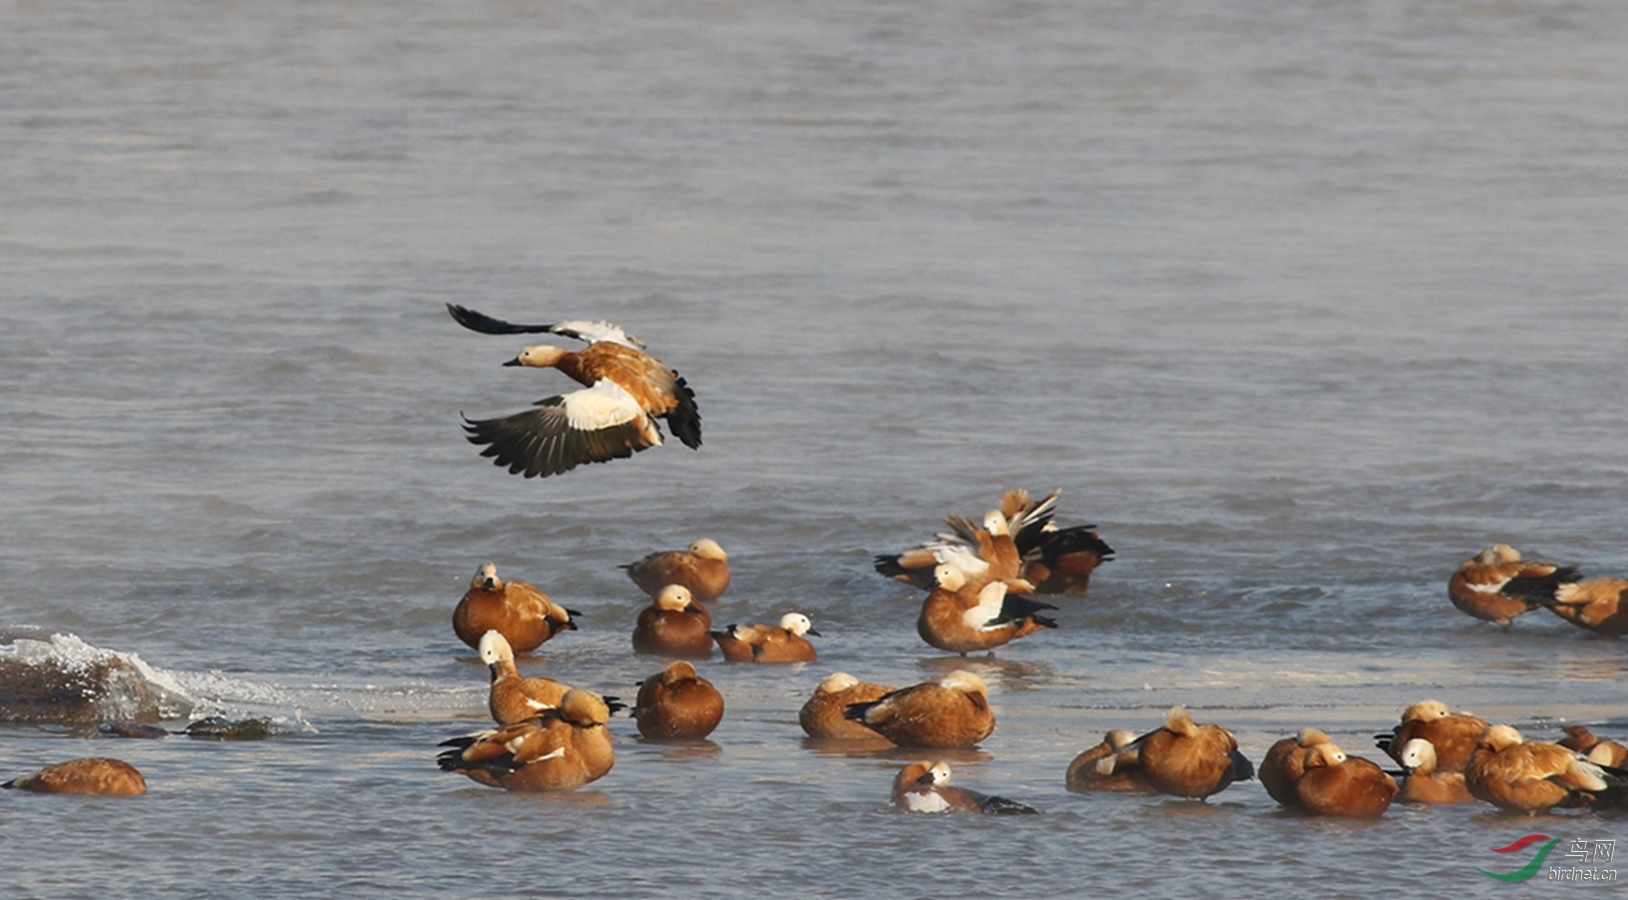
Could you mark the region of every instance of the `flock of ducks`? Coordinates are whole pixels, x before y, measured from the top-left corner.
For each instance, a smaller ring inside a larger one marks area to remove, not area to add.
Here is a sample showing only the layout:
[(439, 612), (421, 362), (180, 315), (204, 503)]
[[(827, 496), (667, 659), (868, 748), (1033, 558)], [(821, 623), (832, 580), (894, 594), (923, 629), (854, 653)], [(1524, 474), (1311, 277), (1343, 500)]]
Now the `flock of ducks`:
[[(1257, 775), (1270, 796), (1292, 813), (1319, 816), (1379, 817), (1393, 802), (1452, 803), (1483, 801), (1507, 811), (1533, 815), (1557, 808), (1628, 809), (1628, 750), (1574, 725), (1560, 742), (1528, 741), (1508, 725), (1493, 725), (1429, 699), (1409, 706), (1392, 732), (1375, 737), (1399, 771), (1348, 754), (1319, 729), (1306, 728), (1271, 745)], [(574, 613), (524, 581), (502, 579), (489, 561), (481, 565), (451, 616), (455, 635), (480, 654), (490, 673), (488, 707), (496, 727), (443, 741), (437, 765), (482, 784), (517, 791), (572, 791), (607, 775), (616, 759), (607, 723), (621, 701), (550, 679), (520, 676), (515, 659), (576, 626)], [(467, 438), (495, 463), (525, 477), (555, 476), (583, 464), (623, 458), (663, 442), (658, 418), (692, 450), (701, 446), (700, 416), (689, 384), (618, 327), (599, 321), (519, 326), (449, 303), (455, 321), (482, 334), (550, 333), (587, 342), (580, 351), (545, 345), (526, 347), (504, 365), (554, 368), (583, 386), (506, 417), (464, 421)], [(918, 635), (931, 647), (953, 653), (985, 652), (1056, 626), (1040, 596), (1086, 593), (1092, 572), (1114, 554), (1090, 524), (1062, 528), (1054, 522), (1057, 491), (1037, 500), (1011, 490), (978, 522), (951, 514), (947, 531), (900, 553), (875, 556), (876, 572), (926, 591), (917, 621)], [(714, 646), (729, 663), (793, 663), (817, 660), (812, 621), (802, 612), (787, 613), (778, 623), (713, 627), (707, 608), (729, 585), (728, 556), (715, 541), (702, 538), (683, 550), (660, 551), (622, 568), (652, 602), (636, 617), (631, 640), (635, 653), (671, 658), (665, 670), (641, 682), (632, 712), (640, 734), (650, 740), (703, 740), (723, 720), (724, 698), (690, 661), (711, 658)], [(989, 737), (997, 726), (982, 679), (958, 669), (939, 680), (896, 689), (837, 672), (821, 681), (799, 712), (800, 726), (813, 739), (930, 750), (970, 748)], [(1071, 792), (1136, 791), (1202, 800), (1257, 774), (1232, 734), (1220, 725), (1196, 722), (1178, 705), (1160, 728), (1140, 736), (1117, 729), (1069, 763), (1063, 782)], [(1582, 580), (1575, 567), (1524, 559), (1501, 543), (1462, 563), (1449, 580), (1449, 598), (1459, 610), (1507, 629), (1516, 617), (1541, 606), (1580, 627), (1615, 637), (1628, 632), (1628, 579)], [(905, 766), (894, 779), (891, 802), (911, 812), (1034, 813), (1024, 804), (952, 785), (949, 763), (928, 758)], [(65, 762), (0, 786), (49, 793), (141, 794), (147, 789), (140, 773), (119, 759), (95, 758)]]
[(1628, 578), (1603, 578), (1584, 581), (1577, 568), (1544, 561), (1526, 561), (1518, 550), (1504, 544), (1495, 544), (1460, 565), (1449, 582), (1449, 596), (1455, 606), (1471, 616), (1494, 623), (1507, 630), (1517, 616), (1541, 607), (1581, 628), (1614, 638), (1628, 634), (1628, 607), (1622, 604), (1628, 597)]
[[(1559, 743), (1526, 740), (1516, 731), (1426, 700), (1410, 705), (1392, 731), (1375, 737), (1392, 768), (1347, 753), (1323, 731), (1308, 727), (1273, 744), (1257, 767), (1240, 751), (1235, 736), (1218, 724), (1196, 722), (1182, 706), (1171, 709), (1163, 726), (1145, 734), (1115, 729), (1068, 764), (1063, 783), (1069, 792), (1140, 792), (1203, 800), (1237, 782), (1258, 778), (1273, 800), (1296, 815), (1368, 818), (1383, 815), (1393, 803), (1488, 803), (1502, 810), (1533, 815), (1557, 808), (1628, 810), (1628, 750), (1572, 725)], [(1091, 526), (1059, 527), (1053, 523), (1057, 491), (1033, 501), (1025, 491), (1011, 491), (979, 523), (950, 515), (950, 530), (904, 552), (874, 557), (878, 573), (927, 590), (917, 625), (924, 643), (952, 653), (982, 652), (1055, 625), (1041, 613), (1056, 607), (1033, 598), (1043, 590), (1084, 594), (1091, 571), (1113, 555)], [(700, 740), (712, 732), (724, 716), (724, 698), (689, 660), (712, 658), (715, 646), (726, 661), (767, 663), (815, 661), (808, 617), (790, 612), (779, 624), (713, 628), (705, 604), (717, 600), (728, 586), (728, 555), (713, 540), (698, 540), (687, 549), (657, 552), (622, 568), (652, 599), (633, 624), (634, 651), (674, 658), (667, 670), (642, 682), (633, 711), (641, 736), (655, 740)], [(443, 769), (511, 790), (574, 789), (608, 772), (614, 761), (604, 726), (615, 701), (571, 711), (567, 700), (580, 692), (546, 679), (520, 679), (501, 629), (510, 623), (493, 611), (478, 648), (492, 669), (491, 709), (499, 728), (453, 739), (439, 758)], [(997, 725), (985, 683), (973, 672), (958, 669), (937, 680), (900, 688), (866, 682), (840, 671), (821, 681), (799, 711), (799, 723), (809, 738), (867, 748), (966, 749), (988, 739)], [(1515, 551), (1499, 545), (1465, 563), (1449, 580), (1452, 602), (1544, 604), (1538, 600), (1576, 586), (1575, 570), (1546, 563), (1521, 563)], [(952, 785), (950, 763), (929, 758), (902, 767), (892, 785), (892, 804), (911, 812), (1034, 813), (1026, 804)], [(491, 564), (483, 564), (453, 618), (494, 590), (507, 590), (543, 618), (555, 607), (528, 584), (496, 580)], [(525, 700), (499, 700), (518, 691)]]

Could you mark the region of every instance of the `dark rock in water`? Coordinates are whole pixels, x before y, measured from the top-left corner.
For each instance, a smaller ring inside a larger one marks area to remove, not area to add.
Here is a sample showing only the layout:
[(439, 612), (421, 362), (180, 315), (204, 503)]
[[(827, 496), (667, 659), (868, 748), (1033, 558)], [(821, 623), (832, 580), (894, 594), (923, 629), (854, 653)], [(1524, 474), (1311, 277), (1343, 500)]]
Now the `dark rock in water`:
[(253, 718), (236, 721), (231, 721), (219, 716), (212, 716), (191, 723), (183, 732), (194, 738), (220, 740), (263, 740), (273, 735), (270, 720)]
[(161, 698), (139, 668), (139, 659), (89, 645), (75, 636), (8, 629), (0, 638), (0, 721), (63, 724), (79, 724), (115, 721), (150, 723), (162, 719)]
[(171, 732), (160, 725), (148, 724), (126, 721), (117, 721), (102, 723), (97, 731), (101, 736), (112, 738), (154, 739), (167, 737)]

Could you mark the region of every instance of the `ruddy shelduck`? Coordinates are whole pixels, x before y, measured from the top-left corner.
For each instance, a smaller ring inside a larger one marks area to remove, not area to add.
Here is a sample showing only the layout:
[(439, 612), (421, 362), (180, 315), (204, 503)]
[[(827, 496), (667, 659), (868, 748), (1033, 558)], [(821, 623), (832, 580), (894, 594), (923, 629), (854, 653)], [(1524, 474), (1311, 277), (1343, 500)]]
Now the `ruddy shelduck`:
[(1586, 726), (1574, 725), (1563, 728), (1566, 737), (1558, 741), (1560, 745), (1579, 752), (1592, 762), (1605, 767), (1621, 768), (1628, 757), (1628, 747), (1614, 740), (1600, 740)]
[(1628, 596), (1628, 579), (1602, 578), (1557, 586), (1553, 598), (1544, 604), (1551, 612), (1574, 625), (1610, 637), (1620, 637), (1628, 633), (1628, 608), (1623, 602)]
[(1195, 723), (1184, 707), (1172, 707), (1164, 726), (1137, 739), (1138, 757), (1145, 778), (1154, 790), (1180, 797), (1203, 799), (1224, 789), (1235, 781), (1253, 778), (1253, 764), (1238, 751), (1236, 738), (1220, 725)]
[(1466, 786), (1463, 770), (1454, 771), (1440, 768), (1434, 746), (1426, 739), (1412, 738), (1403, 745), (1400, 760), (1405, 778), (1395, 799), (1400, 803), (1446, 804), (1476, 802)]
[(452, 624), (457, 637), (470, 647), (478, 649), (481, 638), (490, 629), (502, 634), (516, 654), (531, 652), (563, 630), (575, 630), (574, 612), (556, 604), (534, 586), (524, 581), (499, 579), (495, 564), (488, 561), (480, 565), (467, 590), (453, 611)]
[(683, 550), (670, 550), (654, 552), (635, 562), (623, 566), (631, 580), (650, 596), (655, 597), (668, 585), (675, 584), (683, 585), (695, 601), (704, 604), (716, 601), (728, 587), (730, 579), (728, 556), (720, 545), (712, 539), (698, 539)]
[(948, 749), (973, 747), (992, 733), (995, 727), (995, 715), (988, 702), (986, 684), (977, 674), (956, 669), (937, 682), (927, 682), (888, 693), (877, 700), (850, 705), (843, 713), (847, 719), (861, 723), (899, 746)]
[(899, 554), (875, 555), (874, 566), (880, 574), (930, 591), (935, 585), (934, 568), (947, 563), (960, 568), (969, 581), (981, 587), (984, 580), (995, 579), (1024, 584), (1022, 591), (1046, 594), (1085, 593), (1094, 568), (1112, 558), (1113, 550), (1097, 536), (1094, 525), (1059, 528), (1052, 520), (1058, 490), (1037, 501), (1030, 501), (1027, 491), (1013, 490), (1003, 495), (1001, 509), (988, 512), (980, 525), (954, 514), (945, 518), (952, 530)]
[(789, 663), (811, 661), (817, 659), (817, 650), (804, 634), (820, 635), (806, 615), (794, 612), (785, 614), (776, 625), (730, 625), (724, 630), (711, 633), (727, 661), (736, 662)]
[(725, 709), (724, 698), (712, 683), (699, 675), (691, 663), (680, 660), (671, 663), (664, 671), (641, 682), (633, 713), (640, 734), (651, 740), (699, 740), (710, 734), (721, 721)]
[(76, 759), (48, 766), (32, 774), (5, 782), (0, 788), (15, 789), (39, 793), (53, 793), (132, 796), (145, 794), (147, 789), (144, 777), (136, 768), (121, 760), (110, 758), (98, 757)]
[(1473, 617), (1492, 622), (1507, 630), (1514, 618), (1542, 605), (1543, 601), (1553, 597), (1559, 585), (1579, 580), (1580, 575), (1575, 567), (1561, 566), (1551, 562), (1523, 560), (1521, 553), (1508, 545), (1498, 544), (1488, 547), (1476, 556), (1460, 564), (1449, 580), (1449, 597), (1454, 606)]
[(1488, 726), (1487, 722), (1475, 716), (1461, 713), (1453, 713), (1445, 703), (1434, 699), (1426, 699), (1412, 704), (1403, 711), (1400, 722), (1390, 735), (1376, 735), (1376, 742), (1393, 759), (1400, 763), (1403, 747), (1412, 739), (1423, 738), (1432, 744), (1438, 760), (1438, 768), (1447, 771), (1462, 771), (1479, 738)]
[(494, 720), (501, 725), (515, 724), (536, 717), (546, 710), (557, 708), (570, 686), (552, 679), (520, 676), (515, 663), (515, 657), (506, 639), (497, 630), (489, 630), (480, 640), (478, 649), (482, 659), (489, 667), (491, 678), (489, 694), (489, 710)]
[(1295, 791), (1295, 785), (1304, 773), (1306, 756), (1312, 747), (1323, 744), (1333, 744), (1332, 740), (1325, 732), (1313, 727), (1307, 727), (1300, 730), (1294, 737), (1284, 738), (1274, 743), (1268, 750), (1257, 771), (1257, 778), (1270, 796), (1286, 809), (1301, 811), (1301, 802)]
[(951, 772), (948, 762), (923, 760), (906, 765), (896, 776), (892, 788), (892, 803), (908, 812), (939, 813), (974, 812), (988, 814), (1035, 814), (1036, 810), (1023, 804), (1001, 797), (988, 795), (950, 784)]
[(1308, 815), (1334, 817), (1371, 818), (1381, 816), (1389, 807), (1399, 788), (1393, 778), (1370, 760), (1349, 756), (1331, 741), (1312, 745), (1305, 753), (1303, 774), (1295, 782), (1295, 793), (1298, 799), (1298, 809)]
[(1129, 730), (1118, 729), (1107, 732), (1102, 742), (1080, 753), (1068, 766), (1065, 776), (1066, 789), (1077, 794), (1097, 791), (1146, 791), (1150, 789), (1142, 775), (1137, 750), (1128, 748), (1137, 736)]
[(1568, 808), (1592, 805), (1608, 792), (1621, 793), (1622, 782), (1609, 778), (1603, 769), (1572, 750), (1555, 743), (1525, 741), (1517, 729), (1504, 725), (1488, 727), (1481, 736), (1464, 771), (1467, 788), (1472, 795), (1505, 811), (1536, 815), (1557, 807)]
[(711, 634), (711, 617), (703, 607), (693, 602), (690, 591), (681, 584), (669, 584), (656, 595), (650, 606), (640, 612), (632, 636), (632, 645), (635, 653), (694, 659), (709, 659), (712, 654), (715, 642)]
[(602, 777), (615, 765), (611, 735), (606, 727), (610, 710), (602, 698), (590, 691), (574, 688), (563, 697), (558, 708), (543, 711), (538, 718), (442, 742), (442, 746), (451, 747), (437, 756), (441, 770), (459, 772), (482, 784), (514, 791), (571, 791)]
[(683, 378), (646, 353), (641, 345), (616, 326), (603, 322), (564, 322), (547, 325), (515, 325), (462, 307), (448, 304), (449, 313), (463, 326), (485, 334), (551, 333), (587, 341), (587, 347), (578, 351), (544, 345), (526, 348), (504, 365), (555, 368), (586, 387), (580, 390), (544, 399), (532, 410), (497, 419), (464, 421), (470, 442), (488, 446), (481, 454), (525, 477), (559, 474), (581, 464), (623, 458), (664, 441), (653, 419), (664, 418), (675, 435), (690, 448), (699, 448), (701, 441), (700, 419), (693, 392)]
[(874, 701), (893, 691), (892, 687), (860, 681), (848, 672), (836, 672), (822, 680), (799, 711), (799, 721), (807, 736), (817, 739), (882, 742), (891, 743), (875, 731), (857, 722), (846, 719), (843, 714), (847, 706)]
[(969, 652), (992, 649), (1044, 629), (1057, 627), (1055, 621), (1039, 614), (1041, 610), (1056, 609), (1053, 605), (1010, 595), (1006, 583), (998, 580), (990, 581), (976, 592), (969, 588), (963, 573), (952, 565), (942, 564), (934, 569), (938, 585), (924, 600), (917, 622), (918, 633), (924, 641), (935, 648), (964, 655)]

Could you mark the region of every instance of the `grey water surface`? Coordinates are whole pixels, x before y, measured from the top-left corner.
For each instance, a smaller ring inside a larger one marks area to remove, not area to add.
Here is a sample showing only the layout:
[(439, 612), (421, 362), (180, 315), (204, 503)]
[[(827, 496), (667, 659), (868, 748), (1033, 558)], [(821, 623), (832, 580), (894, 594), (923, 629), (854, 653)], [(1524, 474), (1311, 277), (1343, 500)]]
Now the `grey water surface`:
[[(14, 2), (0, 6), (0, 624), (63, 634), (44, 653), (133, 657), (162, 694), (171, 728), (206, 715), (270, 717), (281, 735), (261, 742), (97, 739), (69, 726), (0, 725), (0, 777), (75, 756), (118, 755), (147, 774), (145, 799), (0, 796), (7, 896), (1059, 897), (1566, 893), (1592, 885), (1494, 882), (1475, 870), (1519, 867), (1489, 851), (1531, 832), (1589, 840), (1625, 837), (1623, 822), (1585, 813), (1515, 821), (1483, 807), (1400, 808), (1368, 823), (1288, 818), (1253, 781), (1206, 802), (1065, 793), (1065, 765), (1109, 728), (1152, 729), (1175, 703), (1231, 728), (1254, 760), (1276, 739), (1315, 724), (1361, 756), (1407, 703), (1431, 696), (1550, 740), (1570, 721), (1622, 740), (1628, 731), (1628, 650), (1538, 610), (1503, 632), (1451, 608), (1444, 585), (1457, 563), (1499, 540), (1602, 576), (1628, 576), (1628, 7), (1612, 2), (698, 2)], [(568, 797), (512, 796), (435, 769), (436, 743), (483, 724), (486, 672), (450, 632), (450, 609), (486, 558), (583, 615), (523, 669), (625, 697), (663, 662), (631, 654), (628, 634), (643, 599), (617, 566), (705, 535), (730, 551), (735, 581), (714, 612), (721, 624), (811, 614), (822, 658), (790, 667), (701, 666), (727, 697), (724, 724), (700, 747), (649, 745), (620, 717), (616, 768)], [(490, 465), (462, 437), (458, 418), (507, 414), (570, 386), (560, 374), (500, 367), (531, 339), (474, 335), (446, 316), (448, 302), (520, 322), (599, 317), (625, 326), (696, 388), (706, 440), (529, 482)], [(979, 515), (1008, 488), (1061, 489), (1060, 524), (1094, 523), (1117, 552), (1083, 598), (1062, 598), (1058, 629), (966, 661), (932, 651), (914, 633), (919, 594), (870, 571), (871, 557), (930, 537), (948, 513)], [(845, 754), (804, 745), (796, 709), (829, 672), (903, 686), (965, 664), (989, 681), (999, 727), (976, 751), (952, 755), (958, 783), (1040, 807), (1036, 818), (910, 817), (887, 807), (892, 772), (921, 753)]]

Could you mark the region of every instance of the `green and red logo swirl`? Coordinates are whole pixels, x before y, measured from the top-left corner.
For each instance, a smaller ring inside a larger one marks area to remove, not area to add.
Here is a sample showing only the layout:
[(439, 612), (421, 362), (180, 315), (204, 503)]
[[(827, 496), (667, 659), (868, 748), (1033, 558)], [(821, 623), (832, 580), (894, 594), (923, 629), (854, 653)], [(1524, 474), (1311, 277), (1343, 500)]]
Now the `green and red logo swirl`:
[(1547, 841), (1527, 864), (1515, 871), (1506, 873), (1496, 873), (1478, 867), (1477, 871), (1492, 878), (1511, 883), (1525, 882), (1536, 875), (1548, 855), (1561, 838), (1551, 838), (1542, 834), (1529, 834), (1502, 848), (1491, 848), (1494, 853), (1515, 853), (1539, 841)]

